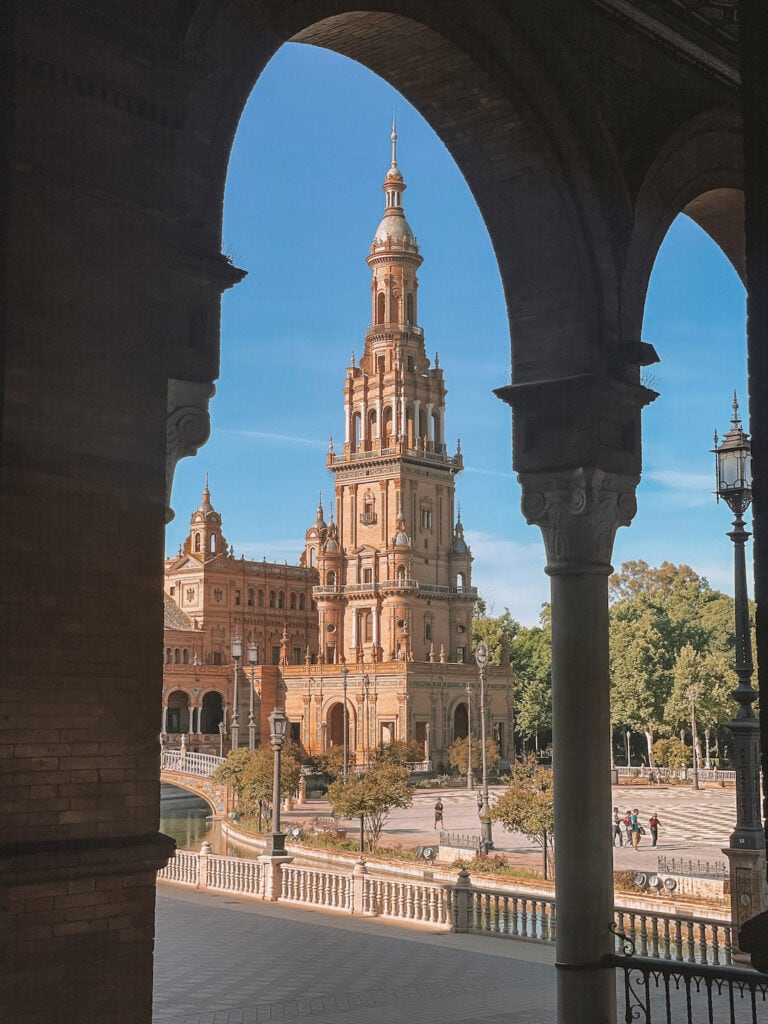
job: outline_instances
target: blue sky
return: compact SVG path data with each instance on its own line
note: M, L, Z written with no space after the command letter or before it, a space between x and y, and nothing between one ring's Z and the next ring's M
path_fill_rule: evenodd
M223 249L249 276L223 299L220 377L212 404L212 438L196 457L177 466L172 501L177 518L168 526L166 549L172 555L184 539L208 469L213 503L223 518L223 532L238 556L296 563L321 490L328 512L333 488L324 464L329 438L343 439L342 388L352 349L360 354L370 317L369 272L364 260L384 206L381 185L390 160L389 131L393 108L398 122L398 161L408 186L403 203L425 260L420 272L420 318L430 359L438 351L448 387L446 430L451 451L460 436L466 469L456 483L466 534L474 554L473 581L496 615L507 607L522 624L533 625L549 592L539 531L526 525L519 511L520 490L511 467L511 413L490 391L509 381L509 333L498 269L485 226L465 181L444 146L420 115L387 83L353 61L313 47L290 43L279 51L263 73L244 112L231 157L226 195ZM733 592L728 510L713 499L712 434L728 428L732 388L746 401L745 295L739 280L721 252L687 217L674 223L658 257L648 294L643 337L657 348L662 363L652 368L661 396L643 415L644 470L634 524L617 535L613 565L629 560L686 562L722 591Z

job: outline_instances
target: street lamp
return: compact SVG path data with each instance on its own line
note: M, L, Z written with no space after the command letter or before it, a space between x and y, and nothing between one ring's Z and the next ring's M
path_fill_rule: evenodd
M218 723L218 728L220 739L220 747L219 756L223 758L223 743L225 731L225 724L223 720Z
M467 702L468 728L468 758L467 781L467 789L471 791L474 787L474 779L472 765L472 740L471 717L471 682L468 680L466 684Z
M247 659L250 669L249 720L248 718L249 741L249 749L254 750L256 745L255 741L256 731L256 724L254 714L255 672L255 665L258 664L259 656L259 649L257 644L252 639L248 645Z
M363 753L366 769L369 767L370 755L370 715L369 698L370 680L367 673L362 676L363 696L363 724L364 728L363 747Z
M697 742L697 730L695 712L698 695L698 689L695 685L691 685L688 690L688 694L690 705L690 710L692 737L692 760L693 766L692 787L694 791L699 791L699 771Z
M281 787L281 751L286 732L288 719L284 711L277 707L269 716L270 732L271 743L274 753L273 788L272 831L266 851L269 856L285 856L285 837L281 830L280 819Z
M493 848L492 827L489 815L489 800L487 766L486 733L485 673L485 669L488 662L488 650L483 641L476 647L475 658L479 673L480 690L481 741L482 747L482 798L481 821L481 843L482 851L487 854L489 850Z
M626 750L627 767L630 768L630 744L631 730L627 729L625 734Z
M728 724L733 737L736 777L736 827L730 838L729 849L760 850L766 848L760 815L759 776L759 726L752 705L758 695L750 683L753 670L746 577L745 545L750 534L746 531L743 516L751 503L751 449L749 437L742 429L735 391L731 427L719 445L717 431L714 437L716 464L716 497L724 500L734 515L733 530L727 534L734 544L735 658L735 668L739 686L731 693L738 705L735 718Z
M343 782L347 782L348 766L348 720L347 697L347 681L348 671L345 663L343 663L341 672L342 676L343 698L343 763L342 778Z
M240 658L242 657L242 642L239 636L235 635L232 639L231 644L231 650L234 666L234 685L231 728L231 749L236 750L239 746L238 692L239 686L239 678L238 674Z

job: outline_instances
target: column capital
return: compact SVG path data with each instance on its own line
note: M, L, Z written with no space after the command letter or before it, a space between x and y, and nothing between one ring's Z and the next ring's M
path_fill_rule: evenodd
M640 477L606 472L598 468L581 467L560 472L522 473L518 477L523 490L521 505L524 517L529 524L539 526L542 532L547 556L546 572L550 575L566 573L610 574L613 570L610 563L617 527L630 525L636 511L635 491Z
M209 400L215 392L213 383L181 380L170 377L168 381L167 402L166 474L166 524L173 520L174 514L170 502L173 481L176 465L181 458L194 455L208 439L210 432L210 417L208 407Z

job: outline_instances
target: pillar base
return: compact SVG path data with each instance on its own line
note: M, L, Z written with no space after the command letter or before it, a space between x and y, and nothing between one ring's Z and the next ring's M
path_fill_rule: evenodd
M733 943L733 960L742 964L754 963L758 970L765 970L768 965L768 929L764 929L760 938L754 925L746 930L746 945L742 946L741 930L751 920L768 911L768 885L766 881L766 850L754 850L725 848L723 852L729 860L730 879L731 918L734 930ZM758 968L754 957L762 958L765 966Z

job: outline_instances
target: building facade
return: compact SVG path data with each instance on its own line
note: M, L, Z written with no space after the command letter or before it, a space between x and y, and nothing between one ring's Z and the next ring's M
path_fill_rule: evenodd
M481 731L478 679L471 646L472 611L477 592L472 583L472 559L455 499L455 479L463 467L461 451L449 455L445 434L446 388L441 367L426 356L424 332L418 321L418 269L423 261L403 207L404 180L397 163L397 135L393 124L391 165L384 180L385 207L366 260L371 270L371 318L359 362L353 356L343 384L344 446L338 453L331 442L326 464L334 479L335 511L328 524L320 502L297 567L236 559L221 533L221 518L211 505L207 481L182 551L165 565L166 615L163 732L173 744L185 733L194 749L225 749L218 728L222 722L230 745L234 711L237 742L246 742L242 716L255 703L256 737L268 735L266 718L277 701L284 701L292 735L310 754L344 743L345 722L349 755L364 763L377 744L415 739L431 762L446 765L448 748L454 739ZM512 670L508 664L486 672L486 725L505 757L512 744L513 717ZM233 639L242 643L238 660L231 657Z

